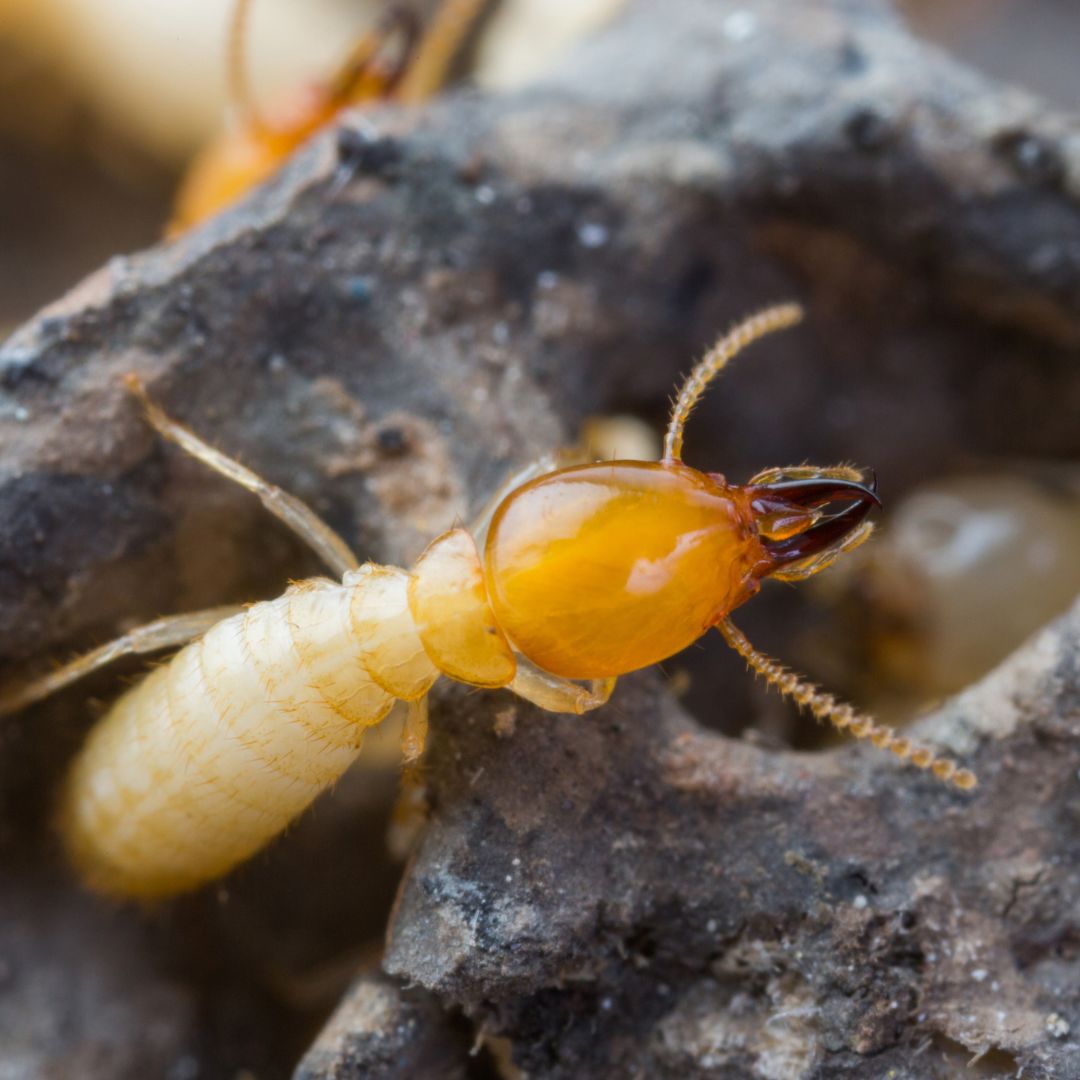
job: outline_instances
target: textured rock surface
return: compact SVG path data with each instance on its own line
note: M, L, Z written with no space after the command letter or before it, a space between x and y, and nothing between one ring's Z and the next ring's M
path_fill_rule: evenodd
M851 748L824 755L784 755L702 733L646 676L628 680L601 718L553 718L497 698L476 707L443 710L431 759L437 813L405 880L391 930L386 970L465 1009L482 1030L510 1037L525 1073L537 1076L888 1076L952 1076L941 1051L990 1052L1033 1075L1074 1076L1080 1069L1080 1048L1054 1020L1076 1015L1075 943L1080 861L1075 821L1080 810L1080 699L1077 692L1080 607L919 729L975 764L982 782L973 798L951 793L878 755ZM509 707L515 712L513 735L497 735L494 716Z
M390 979L369 973L356 980L295 1072L295 1080L393 1080L406 1076L419 1080L463 1080L470 1075L469 1060L470 1039L467 1027L461 1020L456 1024L445 1015L435 998L420 991L404 991Z
M367 557L407 562L433 534L480 503L511 466L563 442L587 412L627 408L658 419L675 376L720 327L752 306L794 294L809 305L808 326L755 352L697 414L687 456L738 476L766 464L851 458L876 464L887 494L929 474L1000 456L1080 457L1080 129L1022 93L993 86L912 40L883 5L842 0L638 3L537 87L508 97L454 96L419 113L383 112L320 137L262 193L179 244L115 261L0 346L0 653L13 669L160 613L268 594L315 567L255 504L153 440L118 382L136 369L171 412L321 510ZM626 681L610 707L588 721L542 716L508 699L448 690L435 703L431 765L434 821L403 883L386 961L393 976L430 992L407 1022L441 1040L436 1003L499 1047L446 1065L479 1077L512 1058L532 1076L929 1077L983 1052L981 1074L1077 1075L1078 616L1075 612L1029 653L936 718L931 732L977 765L984 785L968 800L858 750L802 758L710 736L678 708L651 674ZM339 967L383 924L390 869L376 855L385 808L362 777L226 886L166 910L131 999L175 967L184 1001L197 1000L198 1075L285 1075L346 978ZM49 791L85 724L84 689L3 726L1 839L20 878L52 861ZM692 666L697 719L737 728L749 710L739 665L713 645ZM798 614L786 595L755 601L743 622L778 652ZM72 1052L43 1027L35 1059L62 1070ZM190 1014L181 1008L163 1047L186 1048ZM47 906L27 902L21 914L46 940ZM330 1052L308 1059L308 1075L336 1075ZM103 675L88 690L108 697L117 678Z

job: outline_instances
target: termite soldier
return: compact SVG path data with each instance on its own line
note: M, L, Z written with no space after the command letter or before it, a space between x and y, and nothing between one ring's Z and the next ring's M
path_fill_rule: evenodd
M768 469L741 486L681 462L683 425L709 383L742 347L801 318L799 306L785 303L748 318L716 344L688 377L674 405L661 462L615 461L570 467L516 480L472 533L455 527L433 541L411 570L358 562L342 539L303 504L210 447L151 403L137 379L128 380L158 433L255 494L321 556L338 580L315 579L293 586L279 599L236 611L215 610L160 620L0 698L0 715L20 709L121 655L185 644L176 656L122 696L91 732L64 785L60 818L66 848L87 885L107 894L149 898L179 893L217 877L261 848L343 773L360 752L363 732L384 718L399 700L408 704L403 744L406 761L419 757L426 737L426 694L441 675L483 688L505 687L548 711L582 714L607 702L618 676L666 659L715 626L760 676L822 720L881 746L965 790L975 786L975 775L852 710L755 650L731 621L730 612L755 594L764 578L798 581L820 571L871 535L867 516L879 500L861 472L849 467Z

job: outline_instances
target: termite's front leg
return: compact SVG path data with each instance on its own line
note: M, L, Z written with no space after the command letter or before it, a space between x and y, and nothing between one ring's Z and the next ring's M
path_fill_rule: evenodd
M507 496L513 491L531 481L563 467L583 463L584 459L576 450L569 449L548 453L533 461L508 477L485 504L476 517L470 524L469 531L476 541L478 548L482 550L487 531L495 512Z
M420 760L424 750L428 727L428 707L426 694L421 698L407 702L408 708L401 735L401 745L404 764L399 795L394 807L387 835L387 845L393 857L404 860L412 849L428 817L427 788L423 778Z
M515 677L508 688L522 698L550 712L581 715L606 703L612 694L616 682L615 678L592 680L586 686L552 675L519 661Z
M304 502L265 480L249 469L206 443L187 428L172 419L150 399L140 379L132 374L125 379L129 391L142 403L148 423L162 436L211 469L257 496L267 511L277 518L314 551L340 580L345 572L358 569L359 561L343 539Z

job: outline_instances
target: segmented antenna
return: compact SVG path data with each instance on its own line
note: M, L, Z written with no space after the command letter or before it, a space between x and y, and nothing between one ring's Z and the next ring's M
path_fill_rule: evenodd
M893 729L877 723L786 668L778 662L757 650L729 619L725 618L716 624L727 642L746 662L748 666L783 695L791 698L801 707L809 710L819 721L826 722L858 739L868 739L877 747L891 751L898 757L933 773L939 780L969 791L978 785L976 775L966 768L960 768L952 759L937 756L931 749L895 733Z
M768 334L798 323L803 318L803 309L799 304L791 302L772 306L745 318L714 344L685 380L674 403L668 428L665 435L663 459L667 461L681 461L684 427L693 409L710 383L736 355L754 341Z

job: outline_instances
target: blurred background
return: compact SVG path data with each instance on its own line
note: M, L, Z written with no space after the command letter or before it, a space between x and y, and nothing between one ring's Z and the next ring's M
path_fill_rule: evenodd
M230 3L217 0L0 0L0 336L115 253L137 250L159 240L181 172L196 150L222 129L227 111L226 40ZM903 0L899 5L915 30L992 75L1015 82L1068 109L1077 101L1080 83L1075 47L1080 28L1080 8L1064 0ZM290 100L305 83L327 78L383 7L378 0L255 0L247 33L245 50L257 99L268 107ZM576 38L612 15L624 0L501 0L486 6L460 76L479 85L504 88L527 83ZM434 3L424 0L413 7L428 15Z
M227 112L227 33L232 3L223 0L0 0L0 337L112 255L139 249L159 241L180 176L196 151L224 128ZM385 6L380 0L254 0L244 48L255 98L267 112L289 107L307 84L328 80L364 31L370 29ZM484 6L463 60L469 81L489 86L509 86L529 80L571 41L615 12L621 0L506 0ZM423 0L410 7L426 18L438 4Z

